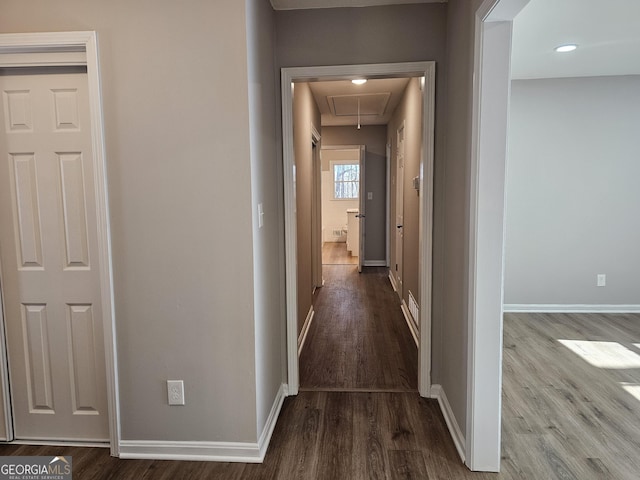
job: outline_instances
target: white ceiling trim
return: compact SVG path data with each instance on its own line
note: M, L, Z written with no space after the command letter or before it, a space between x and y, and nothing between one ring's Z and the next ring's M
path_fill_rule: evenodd
M286 10L307 9L328 8L355 7L364 7L388 5L428 3L447 3L448 0L271 0L272 7L276 10Z

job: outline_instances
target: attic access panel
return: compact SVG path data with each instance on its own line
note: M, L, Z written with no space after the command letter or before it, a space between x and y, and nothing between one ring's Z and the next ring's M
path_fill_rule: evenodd
M391 96L391 92L382 92L384 93L360 94L355 94L328 96L327 99L331 112L336 116L358 116L358 99L360 103L359 110L360 116L380 116L384 115Z

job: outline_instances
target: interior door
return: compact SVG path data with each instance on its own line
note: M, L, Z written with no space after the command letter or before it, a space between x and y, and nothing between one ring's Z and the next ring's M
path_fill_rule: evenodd
M359 210L358 216L359 224L359 237L358 260L358 272L361 273L364 265L365 257L365 238L366 208L365 210L366 202L365 169L365 145L360 146L359 157L359 190L358 188Z
M396 216L396 235L395 244L396 248L395 263L395 277L398 296L402 299L403 295L402 291L403 287L403 246L404 234L403 227L404 219L403 221L404 179L404 142L405 138L404 121L397 131L396 166L396 206L395 210Z
M4 69L0 75L2 111L0 122L0 257L14 434L20 440L103 441L109 440L104 347L98 270L96 208L86 73L65 73L42 70L27 73Z

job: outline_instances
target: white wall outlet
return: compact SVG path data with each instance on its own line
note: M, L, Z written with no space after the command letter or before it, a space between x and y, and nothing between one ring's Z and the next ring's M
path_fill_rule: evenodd
M602 287L606 286L606 274L597 274L597 285L598 287Z
M169 405L185 405L184 386L183 380L167 380L168 402Z

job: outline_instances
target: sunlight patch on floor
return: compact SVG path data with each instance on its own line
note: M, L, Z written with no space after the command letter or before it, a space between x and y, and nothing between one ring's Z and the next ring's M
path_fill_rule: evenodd
M560 339L559 342L581 357L587 362L595 367L609 369L625 369L640 368L640 355L634 352L617 342L574 340L566 340Z
M626 391L636 398L636 399L640 401L640 384L629 383L621 382L620 384L624 389Z

